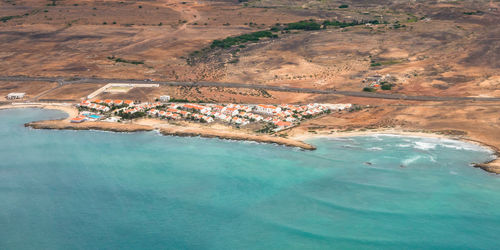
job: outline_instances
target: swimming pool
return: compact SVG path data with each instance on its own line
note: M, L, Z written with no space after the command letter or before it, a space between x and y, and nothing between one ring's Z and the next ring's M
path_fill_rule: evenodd
M99 119L101 117L97 115L86 115L87 117L95 119Z

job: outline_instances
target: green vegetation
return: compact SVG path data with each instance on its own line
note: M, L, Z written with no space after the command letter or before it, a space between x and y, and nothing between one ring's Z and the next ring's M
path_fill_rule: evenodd
M173 98L168 102L183 103L189 103L192 102L186 99L177 99Z
M350 7L346 4L343 4L338 7L339 8L346 8Z
M293 23L286 24L287 28L286 26L285 30L317 30L321 29L321 24L317 23L313 20L304 20L306 21L301 21Z
M407 23L411 23L418 22L419 18L411 14L407 14L411 17L408 17L406 21ZM424 17L422 18L419 19L422 20L426 18Z
M5 22L6 22L11 19L16 18L22 17L20 16L4 16L6 17L2 17L1 16L0 21Z
M482 15L483 13L482 11L478 10L479 11L464 12L463 13L463 14L468 15Z
M382 66L386 66L400 63L403 61L399 60L393 60L379 61L379 62L372 60L370 66L373 67Z
M23 15L10 16L0 17L0 21L5 23L6 22L12 19L18 18L22 18L22 17L30 15L28 14L30 13L26 13Z
M370 87L367 87L363 88L363 91L368 92L374 92L377 90L374 88Z
M255 32L238 36L233 37L229 37L222 40L214 40L210 46L212 49L215 48L228 48L234 45L237 45L248 42L256 42L260 40L260 38L268 37L269 38L274 38L278 36L269 31L257 31L259 32Z
M258 130L255 132L262 133L270 133L274 132L274 128L275 129L278 127L274 124L266 124L264 127L259 130Z
M331 21L327 20L323 22L324 27L325 26L331 26L343 28L346 27L354 26L368 24L366 23L374 24L378 24L381 23L377 20L364 21L360 21L354 20L350 22L342 22L335 20Z
M384 90L391 90L393 85L388 83L384 83L383 85L382 83L381 89Z
M392 28L397 29L406 27L406 25L401 25L397 20L395 24L393 24Z
M123 119L133 119L142 117L146 116L146 113L144 112L136 112L132 114L128 113L124 113L121 109L118 113L118 117L119 116Z
M51 3L47 4L47 6L56 6L56 1L58 0L51 0Z
M127 63L136 65L143 64L145 63L142 61L131 61L120 58L116 58L113 56L110 57L106 57L110 60L112 60L119 63Z
M303 30L308 31L315 30L319 30L328 26L339 27L341 28L359 25L363 25L368 23L373 24L379 24L379 20L363 21L365 20L359 21L355 20L350 22L340 21L335 20L331 21L327 20L322 23L319 23L312 19L285 24L276 23L275 25L268 30L259 31L237 36L231 36L221 40L219 39L213 41L209 47L204 48L200 51L195 51L191 53L187 59L188 65L194 65L199 58L207 58L207 53L215 49L228 49L236 45L240 48L245 48L245 43L256 43L262 38L278 38L277 32L288 33L292 30ZM247 24L251 27L258 26L256 23L251 22ZM239 49L232 51L234 57L239 50ZM228 63L238 63L237 58ZM183 23L186 21L179 20L179 23Z

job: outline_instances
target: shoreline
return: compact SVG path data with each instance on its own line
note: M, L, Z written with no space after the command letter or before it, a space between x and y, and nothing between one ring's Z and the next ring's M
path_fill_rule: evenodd
M361 131L353 131L339 132L327 134L313 134L307 133L291 136L288 138L266 135L260 135L247 133L217 130L208 128L204 128L172 126L162 126L146 125L130 123L92 122L86 123L70 123L68 122L77 110L69 104L57 104L32 103L28 104L24 104L6 105L0 106L0 110L5 109L28 108L53 109L59 110L68 114L68 117L58 120L35 121L26 123L25 126L36 129L77 130L97 130L117 132L128 132L151 131L157 130L163 135L170 135L174 136L214 138L247 141L254 141L264 143L273 143L281 145L300 148L306 150L315 150L316 147L303 141L316 138L333 138L363 136L378 135L396 135L412 137L421 137L438 138L456 140L477 145L491 151L495 158L491 160L481 163L472 163L474 167L479 168L485 171L496 174L500 174L500 150L494 146L488 144L478 140L461 135L450 135L433 132L412 131L397 129L380 129Z
M263 143L269 143L292 147L297 147L304 150L315 150L317 147L299 140L289 139L276 136L252 134L239 132L218 130L207 128L189 128L178 126L163 126L147 125L132 123L121 123L97 121L98 122L70 123L70 118L77 115L78 111L70 105L60 105L37 103L31 103L29 104L5 105L0 107L0 109L31 108L50 109L54 109L62 111L68 114L67 118L56 120L50 120L34 121L24 124L25 127L29 127L37 129L72 130L96 130L116 132L134 132L158 130L161 134L166 135L189 137L194 137L198 136L206 138L214 138L234 140L245 141L253 141Z
M479 168L489 173L500 174L500 150L496 147L475 139L460 135L450 135L442 134L430 131L428 132L403 130L397 129L376 129L372 130L339 132L328 134L313 134L307 133L291 137L300 140L305 140L319 138L339 138L363 136L382 135L391 135L422 138L422 137L447 139L459 141L476 145L490 151L495 158L482 163L471 163L472 167Z

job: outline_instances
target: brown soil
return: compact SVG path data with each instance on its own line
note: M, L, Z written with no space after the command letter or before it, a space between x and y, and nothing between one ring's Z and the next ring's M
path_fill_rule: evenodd
M39 101L72 101L77 102L84 98L91 93L105 85L103 84L71 84L69 85L65 85L50 92L40 97Z
M0 101L4 101L7 94L13 92L23 92L27 94L24 100L32 98L39 94L43 92L51 89L57 86L57 83L34 82L0 82Z
M394 92L431 95L494 96L500 94L498 69L500 64L497 56L500 48L498 39L500 15L487 1L463 1L445 4L436 4L431 1L403 4L398 1L322 1L305 3L301 1L252 1L246 4L235 1L160 1L156 0L140 2L86 1L67 0L58 2L56 6L46 6L46 2L21 1L0 3L0 17L21 15L0 24L0 41L4 45L0 49L0 69L5 75L88 76L189 81L195 80L260 83L307 87L361 90L363 78L376 74L390 74L396 78ZM230 50L217 51L208 61L190 65L184 60L193 52L208 46L214 39L266 29L277 23L285 23L313 18L317 20L383 20L389 24L309 31L299 31L288 34L278 34L279 38L248 45L235 54ZM111 61L110 56L127 60L144 61L140 65ZM340 2L350 5L348 9L337 9ZM383 64L380 66L370 66L371 62ZM463 14L480 10L480 14ZM403 26L394 28L396 20ZM237 58L240 62L228 63Z

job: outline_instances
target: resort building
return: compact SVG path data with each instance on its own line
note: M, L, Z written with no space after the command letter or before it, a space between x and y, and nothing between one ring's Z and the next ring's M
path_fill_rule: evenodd
M281 108L272 105L268 105L260 104L256 106L255 109L256 112L265 114L269 115L273 115L273 114L281 111Z
M169 102L171 98L169 97L171 96L165 95L161 96L160 96L159 100L162 102Z
M107 100L82 101L78 106L85 109L80 109L81 113L86 117L75 118L73 122L93 121L106 119L112 115L117 115L125 119L140 117L146 115L160 119L183 119L189 121L196 121L204 123L213 123L217 118L217 122L230 124L238 126L244 126L251 123L271 124L275 127L274 131L278 131L289 128L298 124L305 119L310 119L334 110L340 111L351 107L351 104L314 104L297 105L283 104L278 106L261 104L253 105L231 104L209 104L203 105L196 103L165 103L161 102L134 104L129 100L117 100L105 99ZM145 113L130 117L130 115L138 112ZM115 105L114 111L110 112L112 105ZM116 109L116 106L120 106L124 104L127 105Z
M124 103L123 100L114 100L113 103L113 105L118 106L122 105Z
M10 100L15 99L23 99L25 97L25 93L10 93L5 97Z
M80 115L76 117L71 119L71 123L81 123L87 120L87 117L82 115Z

